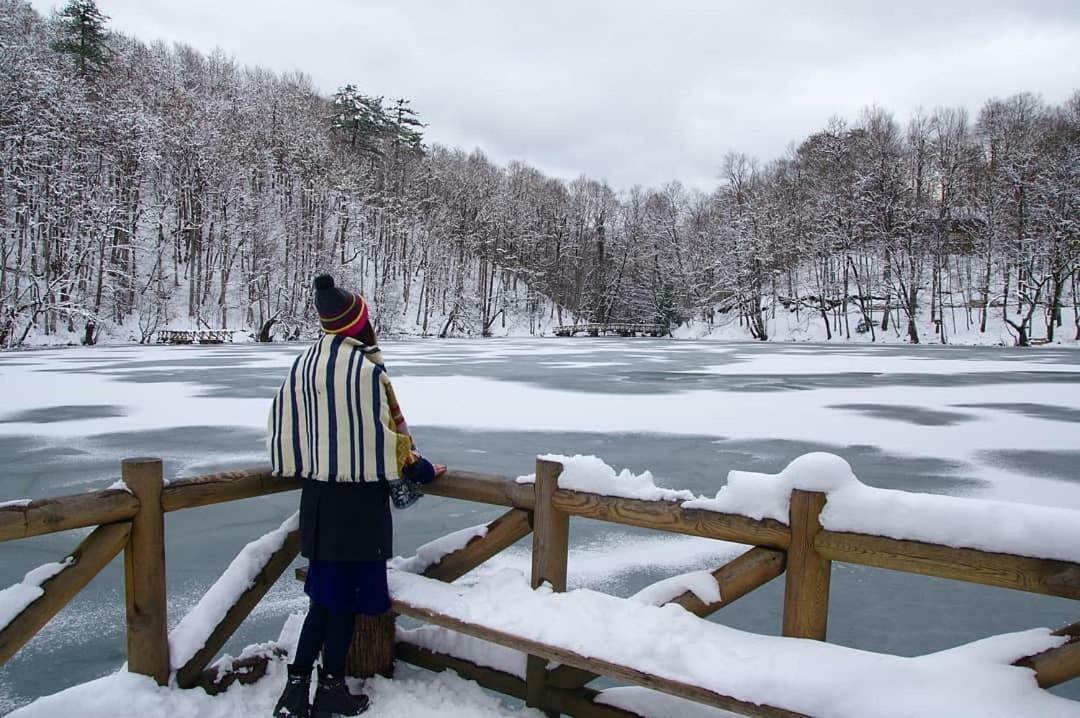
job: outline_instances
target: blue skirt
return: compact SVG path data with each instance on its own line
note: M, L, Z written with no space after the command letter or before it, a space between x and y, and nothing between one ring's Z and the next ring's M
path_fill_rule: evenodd
M385 560L346 562L311 560L304 589L313 602L333 612L342 613L355 613L371 616L379 615L389 610L391 604L389 595Z

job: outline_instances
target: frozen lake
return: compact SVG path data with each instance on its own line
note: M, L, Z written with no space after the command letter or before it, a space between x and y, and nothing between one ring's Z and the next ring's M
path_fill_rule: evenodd
M731 469L774 472L807 451L828 450L846 457L862 481L873 486L1000 499L1080 509L1080 350L731 344L583 338L571 340L389 341L383 347L406 416L425 455L454 467L513 475L527 474L537 453L595 454L618 469L652 470L659 484L713 496ZM263 431L270 398L301 345L213 347L128 347L39 351L0 355L0 458L6 470L0 479L0 502L100 489L118 479L120 458L139 455L163 456L168 477L264 464ZM829 633L832 642L903 655L927 653L993 634L1041 626L1057 627L1077 620L1076 602L839 564L834 566ZM0 672L0 714L46 693L111 672L124 661L122 569L118 560ZM170 623L177 622L245 543L272 529L297 508L297 493L168 514L166 522ZM647 533L575 519L569 582L625 595L672 573L717 566L726 552L708 540ZM428 496L409 511L396 513L395 551L407 555L428 539L496 517L501 509ZM72 532L0 545L0 587L16 582L31 568L66 555L85 532ZM226 649L276 637L285 616L306 606L299 584L283 578ZM779 632L782 579L716 614L725 624L762 633ZM499 560L528 570L528 554L517 549ZM1080 699L1080 681L1055 691Z

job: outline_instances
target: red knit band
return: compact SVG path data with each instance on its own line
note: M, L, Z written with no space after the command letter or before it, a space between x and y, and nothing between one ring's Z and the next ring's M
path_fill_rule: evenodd
M352 294L352 300L348 308L338 315L329 318L320 316L320 323L324 332L328 334L354 334L359 332L368 324L368 310L364 299L356 294Z

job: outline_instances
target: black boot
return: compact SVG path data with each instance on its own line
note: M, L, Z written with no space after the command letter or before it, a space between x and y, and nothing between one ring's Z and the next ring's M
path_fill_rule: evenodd
M356 716L366 711L369 706L369 699L365 694L355 695L350 693L343 676L325 673L320 666L318 684L312 714L313 718L331 718L335 716Z
M273 714L273 718L308 718L310 714L309 694L310 690L311 670L301 671L290 664L287 668L288 674L284 690L275 707Z

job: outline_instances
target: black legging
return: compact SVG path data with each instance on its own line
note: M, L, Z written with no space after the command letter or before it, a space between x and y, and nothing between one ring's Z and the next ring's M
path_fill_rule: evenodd
M321 649L323 657L323 669L328 673L338 676L344 675L346 658L354 631L355 617L353 613L337 613L310 601L310 606L301 631L293 664L296 668L310 672Z

